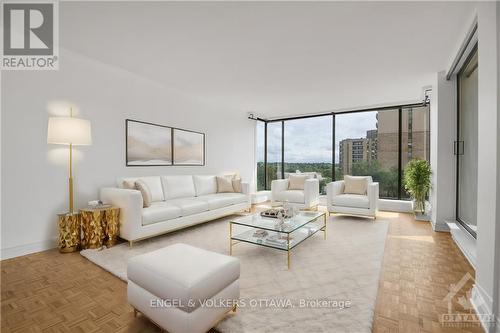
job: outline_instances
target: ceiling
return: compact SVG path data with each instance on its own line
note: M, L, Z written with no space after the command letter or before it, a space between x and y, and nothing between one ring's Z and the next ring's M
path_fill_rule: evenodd
M252 111L265 117L274 117L321 112L331 110L420 100L423 87L431 84L435 73L446 68L473 16L474 4L465 2L158 2L60 2L60 43L63 47L159 82L168 87L236 112Z

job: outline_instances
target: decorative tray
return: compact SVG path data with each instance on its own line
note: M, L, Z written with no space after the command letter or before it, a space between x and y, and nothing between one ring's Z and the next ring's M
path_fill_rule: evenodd
M286 213L284 209L280 209L270 208L272 209L268 209L260 213L260 214L262 217L273 218L278 218L278 214L281 212L282 213L284 218L291 218L292 216Z

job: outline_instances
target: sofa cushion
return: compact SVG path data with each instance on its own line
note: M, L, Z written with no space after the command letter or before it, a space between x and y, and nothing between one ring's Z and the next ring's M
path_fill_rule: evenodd
M198 198L183 198L181 199L176 199L167 201L168 203L176 206L180 208L182 212L182 216L187 216L207 211L209 210L209 206L208 202L202 199Z
M142 225L147 225L176 218L182 216L182 212L180 207L171 204L166 202L157 202L150 204L152 205L142 210Z
M147 177L136 177L118 178L118 187L124 188L124 181L130 182L140 180L144 182L150 190L151 194L151 202L164 201L165 199L162 183L159 176L151 176Z
M339 194L341 195L334 196L332 200L332 204L335 206L349 207L356 208L364 208L368 209L369 207L369 201L368 196L364 195L352 194Z
M204 175L196 175L192 177L194 182L196 192L196 196L200 196L209 194L213 194L217 192L217 189L216 176Z
M238 279L240 275L240 267L239 260L233 257L196 248L182 243L178 243L144 254L132 257L128 262L127 269L127 275L128 279L161 299L179 300L182 305L181 309L188 313L199 307L201 301L209 299ZM189 300L195 301L190 304Z
M276 192L275 198L272 198L276 201L280 201L284 202L287 201L291 203L305 203L305 200L304 191L300 190L284 190L286 191L281 191L277 193Z
M207 202L210 210L212 210L229 206L236 204L248 202L248 198L246 195L239 193L216 193L218 194L204 195L206 196L197 197Z
M179 175L177 176L165 176L161 177L164 187L167 201L169 199L191 197L195 197L195 189L192 175Z

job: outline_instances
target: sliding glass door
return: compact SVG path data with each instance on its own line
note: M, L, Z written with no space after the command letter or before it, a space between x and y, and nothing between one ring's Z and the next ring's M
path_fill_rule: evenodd
M476 236L477 224L476 218L477 214L477 176L478 172L477 165L478 130L478 58L476 49L472 54L459 73L457 77L458 88L457 139L455 146L455 152L457 160L457 177L456 210L457 219L474 237Z

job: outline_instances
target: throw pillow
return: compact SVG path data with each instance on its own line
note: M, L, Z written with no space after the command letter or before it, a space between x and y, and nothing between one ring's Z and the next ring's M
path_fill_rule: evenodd
M135 181L128 180L124 180L122 184L123 188L126 189L131 189L135 190L136 189L135 182Z
M344 193L349 194L351 194L366 195L367 191L367 178L365 177L356 177L345 175L344 178Z
M139 180L135 182L136 189L140 191L143 199L143 207L145 208L150 206L151 204L152 197L151 192L147 184L143 181L141 180Z
M298 175L290 174L289 176L289 180L288 189L291 190L304 190L305 184L306 179L310 178L306 175Z
M242 191L241 184L241 178L234 178L236 179L232 179L232 184L234 191L234 192L239 193L243 192Z
M220 193L233 193L234 189L232 183L232 176L218 176L216 177L217 181L217 192Z

